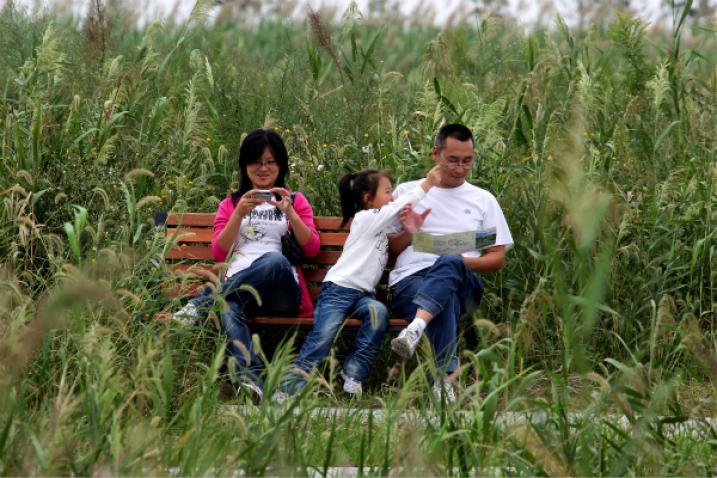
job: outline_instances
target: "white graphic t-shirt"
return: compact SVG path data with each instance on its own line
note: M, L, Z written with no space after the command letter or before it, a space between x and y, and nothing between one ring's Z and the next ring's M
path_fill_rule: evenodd
M249 267L253 262L264 254L272 251L281 253L281 236L288 231L288 221L285 215L276 207L268 203L263 203L253 209L250 214L243 218L240 227L239 236L234 250L231 255L230 265L226 275L229 277ZM297 273L294 271L295 279Z
M489 229L493 227L496 229L496 245L510 246L514 243L505 218L496 198L489 192L466 182L457 188L442 188L434 187L430 189L424 199L416 204L413 210L420 214L428 208L432 209L422 226L421 231L434 234L442 234ZM431 266L440 257L435 254L416 252L410 244L397 258L396 264L389 277L389 285L392 286L404 278L416 272ZM393 193L395 198L416 187L420 180L400 184ZM461 254L466 257L480 257L480 252L472 251Z

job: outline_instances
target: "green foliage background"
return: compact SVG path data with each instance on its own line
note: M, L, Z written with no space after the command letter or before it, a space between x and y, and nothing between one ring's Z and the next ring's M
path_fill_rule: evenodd
M491 19L440 30L415 24L377 21L350 9L339 22L303 22L273 14L205 23L200 3L187 23L135 26L134 15L113 3L103 15L80 23L64 17L29 17L8 3L0 13L0 273L2 390L9 397L0 408L0 469L17 474L163 473L175 466L182 474L223 473L241 466L250 473L306 473L307 467L360 462L378 474L394 465L442 475L456 469L502 470L506 474L714 473L714 427L703 428L704 435L665 436L659 417L713 412L717 361L714 330L716 306L717 64L715 29L690 27L683 10L676 10L673 31L660 31L627 16L583 32L571 31L559 18L551 30L527 32L505 20ZM488 293L475 319L483 349L467 351L461 403L443 409L440 426L391 418L373 430L359 417L289 416L273 410L226 417L220 414L223 347L211 325L192 331L144 319L173 306L158 290L165 277L163 232L152 225L155 210L212 211L237 182L236 154L243 135L259 126L277 128L287 143L291 160L291 185L309 196L316 214L339 214L336 181L345 172L373 166L389 170L397 182L417 178L428 169L434 133L443 122L462 121L475 131L477 162L470 181L498 196L516 241L503 271L486 278ZM382 371L370 383L383 408L429 415L433 409L425 399L430 359L404 371L399 386L381 391ZM492 420L497 410L544 410L552 420L507 431ZM333 401L333 361L324 383L320 378L300 405L304 411ZM416 457L392 438L411 435L416 430ZM629 418L627 433L604 417L616 410ZM272 373L279 374L291 348L279 348ZM565 411L576 407L596 415L570 419Z

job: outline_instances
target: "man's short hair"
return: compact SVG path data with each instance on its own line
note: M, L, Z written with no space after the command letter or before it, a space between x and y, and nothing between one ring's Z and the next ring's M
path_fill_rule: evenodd
M472 133L466 126L459 124L447 124L440 128L440 129L436 136L435 145L440 152L445 146L448 137L453 138L459 141L464 142L470 140L474 145L474 141Z

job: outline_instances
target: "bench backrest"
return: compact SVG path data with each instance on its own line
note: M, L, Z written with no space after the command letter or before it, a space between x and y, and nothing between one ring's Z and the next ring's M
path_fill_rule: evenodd
M190 213L176 214L172 213L167 215L165 223L167 239L175 243L165 258L171 263L176 263L175 270L201 276L210 271L216 274L220 271L211 254L211 241L215 213ZM312 258L307 258L303 266L303 273L313 300L316 301L320 285L330 267L335 264L340 256L348 234L348 227L341 227L341 218L332 216L315 216L314 221L320 237L320 253ZM388 273L384 275L377 291L378 299L386 299L385 287ZM174 295L186 295L194 292L196 286L183 287L181 292L175 291Z

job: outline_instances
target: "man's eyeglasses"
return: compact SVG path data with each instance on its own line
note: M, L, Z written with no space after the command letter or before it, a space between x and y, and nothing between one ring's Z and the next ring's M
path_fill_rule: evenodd
M446 167L450 169L456 169L460 167L465 168L471 168L473 164L473 159L463 159L463 160L455 158L446 158L445 163Z
M259 160L252 162L248 164L249 166L258 168L265 167L276 167L278 163L275 159L272 159L268 160Z

